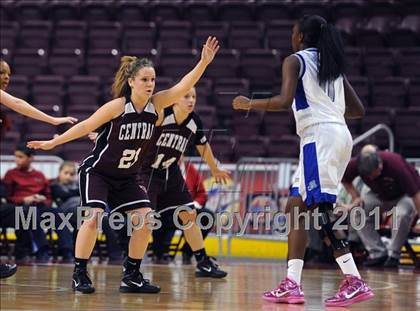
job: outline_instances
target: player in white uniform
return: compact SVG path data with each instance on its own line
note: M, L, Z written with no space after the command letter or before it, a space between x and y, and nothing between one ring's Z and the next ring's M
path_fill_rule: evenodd
M344 74L345 67L343 46L338 32L333 25L329 24L321 16L313 15L301 18L294 26L292 36L292 45L295 53L287 57L284 61L282 71L283 82L280 95L265 99L250 99L243 96L236 97L233 102L234 109L256 109L268 111L276 111L287 110L292 107L296 121L296 129L301 141L299 167L291 190L286 209L290 216L290 232L288 238L288 264L287 277L274 289L263 294L263 298L268 301L286 303L304 303L304 295L300 283L307 237L302 216L295 223L293 209L297 206L299 213L310 212L317 208L319 213L320 234L334 248L334 255L345 277L336 295L325 301L326 306L345 306L370 299L375 295L361 278L345 239L340 232L333 230L332 212L336 198L338 187L351 156L352 144L352 137L346 125L345 118L361 118L364 114L363 106Z

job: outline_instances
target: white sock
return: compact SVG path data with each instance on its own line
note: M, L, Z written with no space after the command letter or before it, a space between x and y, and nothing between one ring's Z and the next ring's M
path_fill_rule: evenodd
M359 278L361 278L361 277L358 270L351 253L348 253L336 258L336 260L341 269L344 274L347 274L355 276Z
M300 259L290 259L292 260L288 260L288 262L287 277L293 280L299 285L301 284L301 278L303 267L304 261Z

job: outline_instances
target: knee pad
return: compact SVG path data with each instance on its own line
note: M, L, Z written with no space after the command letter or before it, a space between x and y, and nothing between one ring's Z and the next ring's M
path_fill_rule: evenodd
M319 223L322 229L320 232L321 238L328 237L331 243L332 248L335 250L341 250L349 246L347 240L337 237L336 232L333 231L334 222L331 221L330 215L333 209L333 203L321 203L319 206Z

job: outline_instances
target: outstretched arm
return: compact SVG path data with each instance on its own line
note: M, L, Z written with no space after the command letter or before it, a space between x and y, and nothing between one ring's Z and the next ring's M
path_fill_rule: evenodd
M172 105L188 92L198 81L200 79L208 65L211 63L220 47L219 47L217 39L214 37L209 37L206 43L203 47L200 60L196 66L186 75L176 85L169 89L161 91L152 96L152 100L155 106L157 111L160 111L167 107Z
M295 95L299 72L300 64L296 56L290 55L284 60L282 68L282 74L283 80L280 95L275 96L270 98L262 99L250 99L244 96L237 96L233 101L233 109L241 109L245 110L254 109L266 111L280 111L287 110L291 107Z
M365 110L363 105L360 99L352 87L348 80L346 76L344 76L344 87L345 101L346 107L345 114L345 118L352 119L357 119L362 118L365 114Z
M47 141L34 141L28 142L28 147L35 149L39 149L48 150L53 148L57 146L84 136L88 134L102 125L116 117L121 114L124 110L124 104L121 98L119 98L111 101L101 107L92 115L87 119L79 123L72 127L64 133L58 136L51 140Z
M13 96L2 90L0 90L0 102L9 108L19 113L28 117L48 123L53 125L57 125L67 123L73 124L77 122L77 118L67 117L53 117L41 111L30 105L30 104L23 100Z
M207 143L203 145L196 145L197 150L202 158L208 165L210 168L212 175L216 180L217 182L221 182L226 183L228 179L231 179L229 171L226 171L218 168L215 157L214 156L211 147L209 143Z

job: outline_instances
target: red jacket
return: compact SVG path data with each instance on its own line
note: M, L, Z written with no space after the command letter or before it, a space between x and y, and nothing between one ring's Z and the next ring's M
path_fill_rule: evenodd
M194 165L188 162L184 162L185 166L186 177L185 178L187 186L192 197L194 201L198 202L201 206L204 206L207 200L207 195L206 191L204 187L203 180L197 169L194 166Z
M20 170L16 168L10 170L6 172L4 179L4 183L6 188L6 198L8 202L18 205L22 205L24 197L30 196L36 194L41 194L45 196L46 200L43 204L50 206L51 204L51 193L48 180L43 173L32 168L28 170Z

